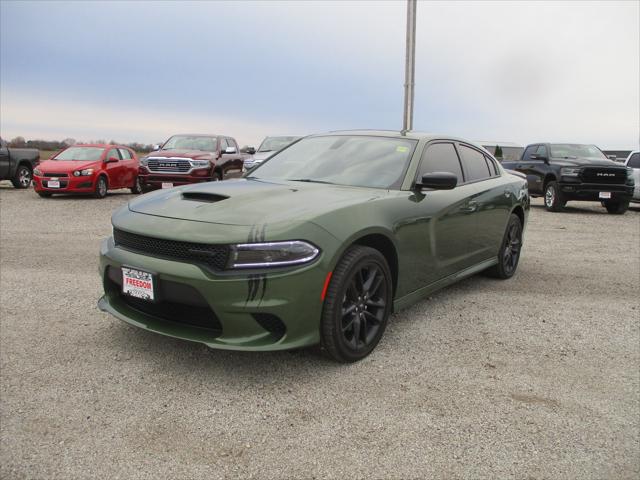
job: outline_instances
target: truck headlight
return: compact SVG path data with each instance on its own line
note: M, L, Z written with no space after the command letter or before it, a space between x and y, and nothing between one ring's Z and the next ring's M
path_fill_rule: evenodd
M576 177L580 175L581 169L576 167L564 167L563 169L562 167L560 172L562 176L576 176Z
M140 166L144 166L146 167L148 163L148 159L147 157L143 157L139 159L139 164Z
M626 170L627 179L632 179L633 177L633 168L629 167L627 167Z
M320 251L316 246L304 241L284 241L278 242L238 244L231 247L231 252L228 264L228 268L236 269L247 268L259 268L285 266L302 264L310 262L316 258Z
M192 167L200 168L209 166L209 161L207 160L190 160L190 163Z

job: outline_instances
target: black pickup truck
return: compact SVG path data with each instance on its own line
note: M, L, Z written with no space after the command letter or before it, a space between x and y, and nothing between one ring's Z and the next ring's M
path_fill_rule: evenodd
M20 148L9 148L5 141L0 138L0 180L10 180L15 188L28 188L31 184L34 168L39 162L40 157L38 149Z
M633 194L634 186L632 170L619 163L609 160L599 148L593 145L570 144L538 143L527 146L519 161L506 161L502 163L504 168L518 171L526 175L530 194L534 197L544 196L544 202L547 210L556 212L561 211L568 201L580 200L587 201L600 201L609 213L622 214L626 212Z

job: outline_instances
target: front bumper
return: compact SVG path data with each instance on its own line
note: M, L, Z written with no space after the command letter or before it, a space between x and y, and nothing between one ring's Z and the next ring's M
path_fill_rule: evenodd
M60 193L92 193L95 189L95 174L88 176L80 176L76 177L70 174L68 177L50 177L34 176L33 181L34 190L37 192ZM48 181L54 178L61 183L59 188L48 188Z
M576 200L599 201L599 192L612 192L612 199L629 200L633 197L634 185L622 184L603 184L581 183L561 181L559 187L567 199Z
M322 309L321 293L328 270L322 255L312 264L292 269L257 273L229 272L211 272L193 264L153 257L132 252L115 246L112 237L102 242L100 256L100 272L105 292L98 304L99 308L132 325L168 336L203 343L211 348L256 351L291 349L317 344L319 340L319 325ZM157 303L150 305L124 295L117 281L122 265L153 273L158 293Z
M163 183L171 183L175 186L204 182L208 182L214 180L213 174L211 170L207 168L193 170L188 174L162 173L149 171L146 167L140 167L138 175L142 186L146 186L152 188L161 188Z

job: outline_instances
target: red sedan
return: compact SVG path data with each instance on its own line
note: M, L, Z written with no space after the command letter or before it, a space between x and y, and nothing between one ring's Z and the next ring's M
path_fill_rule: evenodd
M42 197L49 197L55 193L91 193L97 198L104 198L109 189L130 188L133 193L141 193L138 176L139 162L134 151L127 147L118 145L90 144L72 146L61 151L48 160L41 162L34 171L33 181L35 191Z

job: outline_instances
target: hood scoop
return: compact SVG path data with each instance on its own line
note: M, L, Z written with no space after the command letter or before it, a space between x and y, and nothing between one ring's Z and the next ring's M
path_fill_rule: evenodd
M200 202L207 203L215 203L229 198L229 196L214 193L200 192L187 191L182 193L182 199L187 200Z

